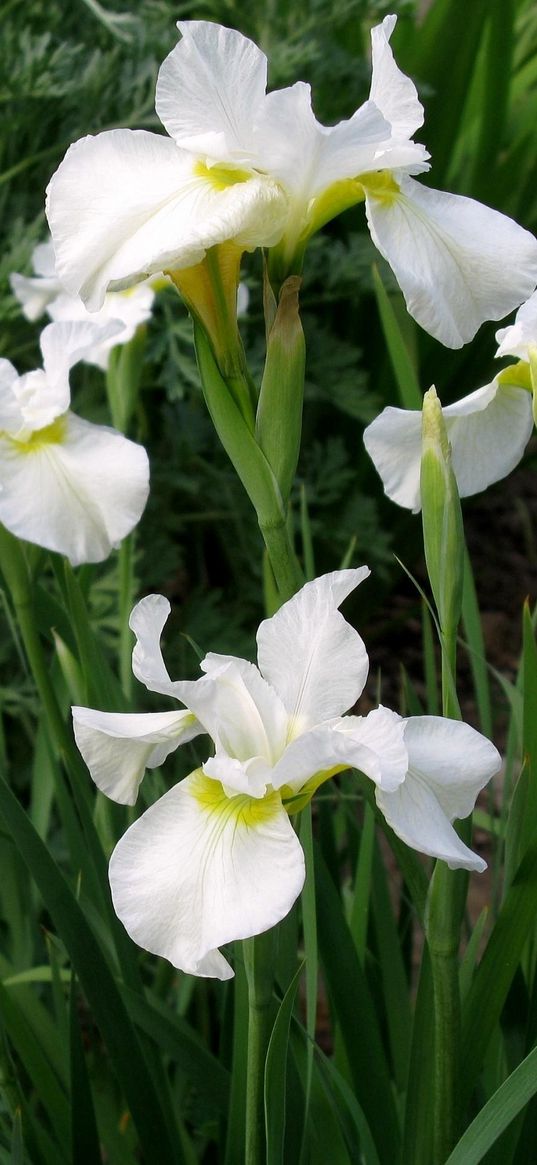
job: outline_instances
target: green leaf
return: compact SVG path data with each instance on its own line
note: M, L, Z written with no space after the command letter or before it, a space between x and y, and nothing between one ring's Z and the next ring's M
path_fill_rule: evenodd
M167 1126L158 1095L120 991L80 908L67 883L8 786L0 778L0 813L21 854L37 884L47 908L67 948L84 991L108 1048L111 1059L127 1100L142 1148L149 1160L157 1160L164 1165L179 1165L184 1160L178 1141L172 1145L167 1132Z
M368 1165L381 1165L372 1135L363 1110L347 1082L330 1059L317 1047L317 1067L322 1083L335 1101L334 1108L348 1148L350 1160Z
M537 907L537 844L533 844L528 850L516 873L502 905L482 959L464 1003L462 1021L461 1094L463 1104L467 1104L479 1073L489 1041L499 1018L529 934L533 932Z
M406 409L415 410L421 410L423 398L417 374L390 299L385 289L376 265L372 267L374 288L385 340L390 357L399 392L401 406Z
M292 979L278 1010L268 1047L265 1066L264 1093L266 1140L266 1165L284 1165L285 1108L286 1094L286 1071L290 1025L296 994L304 967L301 963Z
M226 1115L229 1103L229 1073L207 1048L200 1037L187 1021L176 1015L152 993L146 998L124 986L122 992L130 1014L135 1022L156 1044L159 1048L172 1056L180 1072L203 1096L205 1104L221 1115Z
M67 1146L69 1137L69 1109L67 1095L63 1089L47 1055L29 1023L23 1011L14 998L13 994L0 984L0 1017L10 1040L22 1062L39 1100L47 1114L50 1125L58 1139L58 1153ZM59 1158L67 1162L67 1152Z
M101 1165L102 1160L94 1108L84 1052L79 1028L77 1010L76 980L72 975L70 999L70 1061L71 1083L71 1143L72 1161L80 1165Z
M534 1048L530 1053L492 1096L469 1126L447 1160L445 1165L479 1165L486 1153L521 1110L537 1092L537 1048Z
M389 1072L375 1010L367 980L361 967L343 912L341 900L327 870L319 850L315 849L317 916L320 954L326 982L333 1008L337 1017L357 1099L363 1110L381 1159L391 1161L397 1160L399 1144L399 1131Z

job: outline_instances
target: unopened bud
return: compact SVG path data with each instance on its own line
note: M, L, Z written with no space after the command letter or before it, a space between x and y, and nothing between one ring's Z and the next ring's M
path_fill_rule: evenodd
M427 568L443 635L454 641L461 613L464 554L464 538L461 508L455 476L451 464L451 453L442 408L436 391L433 386L425 395L423 404L422 430L421 492L424 545Z

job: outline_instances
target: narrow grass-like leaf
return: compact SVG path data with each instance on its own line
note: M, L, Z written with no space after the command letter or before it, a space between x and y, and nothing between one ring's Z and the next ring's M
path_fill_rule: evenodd
M48 1058L12 994L4 987L0 985L0 1017L11 1042L22 1062L34 1089L48 1117L50 1127L58 1138L60 1159L68 1161L66 1149L69 1136L69 1112L68 1099Z
M432 1158L432 1121L431 1086L434 1070L433 988L429 955L426 946L423 953L414 1013L407 1096L405 1109L402 1162L410 1162L414 1165L430 1165Z
M479 1165L486 1153L527 1103L537 1092L537 1048L534 1048L489 1100L469 1126L446 1162L446 1165Z
M14 1115L13 1121L10 1160L10 1165L24 1165L25 1161L25 1156L22 1129L22 1119L20 1109L17 1109Z
M484 735L491 738L493 731L489 676L486 662L484 641L479 608L468 550L465 550L463 584L462 615L463 625L479 715L480 728Z
M399 1131L390 1078L374 1005L366 978L361 968L343 912L341 901L318 849L315 853L317 914L320 954L331 1002L339 1023L347 1059L358 1101L363 1109L381 1159L391 1161L397 1159L399 1144Z
M287 1060L290 1024L297 990L304 965L302 964L297 970L286 992L278 1010L268 1047L265 1068L264 1093L266 1144L266 1165L284 1165L285 1107L286 1098Z
M484 84L479 105L479 135L473 151L472 191L475 196L486 198L491 188L491 178L502 144L502 138L508 110L512 71L515 7L513 0L489 0L487 29L485 35L483 73Z
M361 966L364 966L369 914L371 876L375 841L375 813L372 806L367 801L364 806L364 814L355 873L352 904L349 925L351 934Z
M102 1160L91 1091L78 1020L77 1009L76 980L73 975L71 985L70 1010L70 1037L71 1115L71 1147L72 1161L80 1165L101 1165Z
M460 135L462 118L468 94L469 84L478 54L486 20L489 0L473 0L470 6L466 0L436 0L429 8L418 34L407 37L408 51L399 61L405 69L409 69L419 82L426 82L432 91L428 94L426 102L426 143L434 159L434 185L441 187L448 172L455 144Z
M406 1088L411 1040L412 1023L405 970L402 959L400 943L387 885L386 874L378 849L374 853L374 874L372 886L373 916L377 945L390 1048L394 1068L395 1084L402 1094Z
M463 1024L461 1070L461 1098L467 1104L482 1064L489 1040L498 1021L513 978L529 935L532 931L537 910L537 844L532 844L519 867L505 898L482 959L467 995L463 1009Z
M137 1026L150 1037L161 1050L172 1055L179 1070L203 1096L206 1105L222 1115L226 1114L229 1101L229 1073L207 1048L200 1037L187 1021L176 1015L152 993L146 998L124 986L122 993L130 1013Z
M471 935L463 958L460 966L459 977L461 1000L464 1001L470 987L478 956L480 946L489 914L489 910L486 905L482 910L477 920Z
M399 393L401 406L406 409L421 410L423 401L423 396L416 371L396 316L393 306L385 289L377 267L373 265L372 271L374 288L385 340L390 357Z
M364 1113L351 1088L333 1063L321 1050L317 1047L317 1068L321 1081L334 1100L334 1107L348 1149L350 1162L359 1165L381 1165L372 1135Z
M304 1107L304 1138L301 1159L304 1159L306 1130L308 1125L309 1107L312 1081L314 1044L316 1027L318 988L318 949L315 892L315 877L312 828L311 803L301 812L300 829L300 839L304 852L306 868L306 878L301 897L302 924L304 941L306 988L306 1029L307 1033L306 1056L306 1075L304 1083L305 1100Z
M46 906L65 944L107 1046L119 1080L126 1096L142 1147L149 1160L157 1158L162 1165L181 1165L183 1155L178 1142L171 1145L157 1093L121 994L97 943L71 890L8 786L0 779L0 813L39 888Z

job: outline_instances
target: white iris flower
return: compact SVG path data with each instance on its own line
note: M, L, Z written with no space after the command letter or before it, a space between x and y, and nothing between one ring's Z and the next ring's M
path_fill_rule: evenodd
M416 183L413 176L428 169L426 149L410 139L424 119L414 84L396 66L389 42L397 17L388 15L372 32L372 77L370 97L349 119L329 128L319 124L312 110L310 87L303 83L266 94L267 59L257 46L238 32L204 21L179 22L182 39L160 68L155 105L169 138L143 131L111 130L73 144L49 185L47 212L56 250L59 277L72 294L80 295L92 311L100 307L107 289L125 287L155 271L185 269L202 261L208 248L232 241L241 248L276 247L274 258L280 277L297 272L309 237L338 212L364 199L372 240L393 268L410 312L421 326L448 346L458 347L471 339L484 319L501 319L533 291L537 282L537 241L509 218L468 198L436 191Z
M478 793L500 765L497 749L467 724L434 717L404 719L381 706L364 717L342 714L354 706L366 683L369 661L362 639L337 610L345 598L370 572L365 567L334 572L310 582L257 630L258 666L236 657L208 654L200 665L204 675L195 681L171 681L158 642L170 609L166 598L152 594L134 607L130 624L138 640L133 653L133 673L151 690L177 699L188 709L168 713L123 715L76 707L73 712L76 741L97 786L118 802L133 804L146 767L154 767L185 740L205 731L214 741L214 755L152 805L128 830L111 855L110 879L115 910L135 942L187 972L226 979L233 973L218 946L268 930L289 912L304 882L304 856L289 816L304 806L320 784L345 767L357 767L375 783L377 803L394 830L410 845L455 865L481 871L485 863L462 843L450 822L471 812Z
M89 349L116 334L120 324L111 323L101 328L93 322L54 322L43 330L40 340L44 368L19 376L10 361L0 358L0 522L14 535L67 556L73 565L103 560L137 524L145 507L149 486L149 469L146 451L113 429L85 421L70 411L69 370Z
M14 295L21 305L26 318L31 321L39 319L45 311L53 321L90 321L102 325L114 321L119 325L114 332L99 341L96 334L95 344L85 350L83 361L107 370L111 350L132 340L138 326L150 319L156 291L148 280L122 292L110 292L106 294L102 306L98 312L90 314L80 298L67 292L57 275L53 242L50 240L35 247L32 257L34 275L29 277L16 273L10 275L10 284Z

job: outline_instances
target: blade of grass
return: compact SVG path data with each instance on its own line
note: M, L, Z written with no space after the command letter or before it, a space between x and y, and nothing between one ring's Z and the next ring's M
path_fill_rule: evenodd
M358 1102L363 1109L381 1159L389 1161L397 1160L399 1147L399 1130L388 1068L374 1005L364 973L361 968L343 912L341 900L327 870L318 847L315 851L317 914L320 953L328 991L340 1028Z
M279 1007L268 1046L265 1068L264 1095L266 1140L266 1165L284 1165L284 1151L287 1061L290 1024L297 990L304 967L302 963L295 973Z
M537 909L537 845L533 844L528 850L517 871L503 903L483 956L464 1002L461 1071L461 1099L467 1104L479 1073L490 1038L499 1018L528 937L532 933Z
M487 1152L526 1104L537 1092L537 1048L534 1048L487 1102L466 1130L447 1160L445 1165L479 1165Z
M394 373L399 393L401 406L406 409L421 410L423 399L417 374L391 302L385 289L377 267L373 264L372 271L374 288L383 331Z
M67 948L84 991L107 1046L129 1106L142 1148L149 1160L157 1158L163 1165L179 1165L184 1159L177 1140L173 1145L167 1135L167 1124L153 1080L143 1057L142 1050L124 1003L122 995L78 904L64 878L8 786L0 778L0 813L39 888L46 906Z

